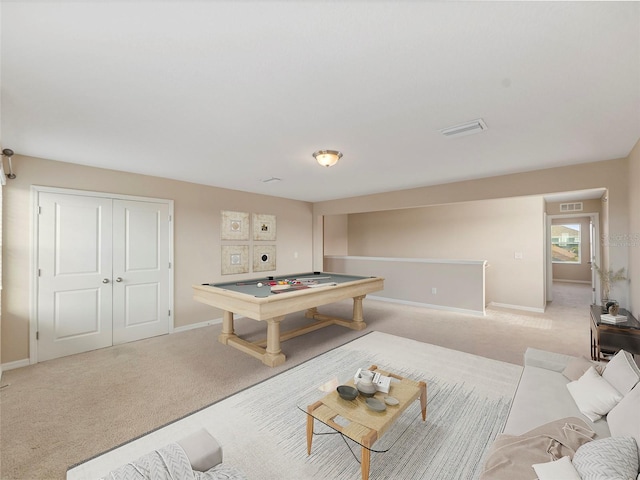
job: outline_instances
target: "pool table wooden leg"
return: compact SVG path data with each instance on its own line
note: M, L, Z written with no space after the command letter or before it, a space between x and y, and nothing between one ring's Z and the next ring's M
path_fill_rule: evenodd
M225 311L223 313L223 320L222 331L218 338L219 343L228 344L229 339L236 336L234 330L234 316L233 312Z
M280 323L285 317L284 315L276 317L267 320L267 340L266 351L262 358L263 363L272 367L280 365L284 363L286 358L284 354L281 352L280 341Z
M352 328L355 330L361 330L367 327L364 322L363 313L363 300L367 295L363 295L361 296L353 297L353 324Z

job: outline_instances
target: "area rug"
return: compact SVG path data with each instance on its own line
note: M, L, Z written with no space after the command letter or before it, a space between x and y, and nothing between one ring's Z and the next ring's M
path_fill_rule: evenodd
M412 429L402 434L388 453L372 453L370 479L471 479L479 477L487 450L495 437L503 428L523 367L379 332L372 332L168 425L73 468L66 473L69 480L99 478L113 469L154 449L175 441L203 427L216 437L223 447L224 462L239 468L252 480L302 480L352 479L360 477L359 447L347 444L339 435L314 436L311 456L306 451L306 414L298 407L317 394L317 385L332 377L339 384L351 379L358 368L372 365L413 379L426 381L428 402L426 423L414 417Z

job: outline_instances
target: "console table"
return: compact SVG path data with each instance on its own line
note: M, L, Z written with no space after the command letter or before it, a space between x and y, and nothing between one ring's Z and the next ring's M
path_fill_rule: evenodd
M602 350L614 353L622 349L633 354L640 354L640 322L629 312L625 309L620 308L619 315L627 315L626 321L615 324L605 323L601 321L601 315L605 313L600 305L592 305L590 310L591 322L590 332L591 342L591 359L601 361Z

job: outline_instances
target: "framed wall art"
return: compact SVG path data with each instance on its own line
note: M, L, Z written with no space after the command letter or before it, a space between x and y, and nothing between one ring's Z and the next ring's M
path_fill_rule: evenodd
M254 245L253 250L253 271L256 272L272 271L276 270L276 245Z
M249 245L223 245L221 248L221 274L225 275L245 273L249 272Z
M253 240L262 241L276 241L276 215L260 214L253 213Z
M249 240L249 213L244 212L226 211L221 211L221 240Z

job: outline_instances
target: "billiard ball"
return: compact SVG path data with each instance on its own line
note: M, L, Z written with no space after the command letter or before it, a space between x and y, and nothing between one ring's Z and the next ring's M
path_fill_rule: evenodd
M258 282L257 285L257 287L261 287L264 285L260 282Z

